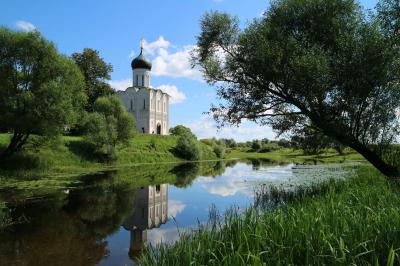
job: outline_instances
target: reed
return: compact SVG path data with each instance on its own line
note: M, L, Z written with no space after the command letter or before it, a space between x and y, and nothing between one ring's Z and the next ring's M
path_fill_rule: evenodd
M273 192L281 204L275 208L266 208L261 211L255 205L244 212L240 212L233 208L225 214L219 216L214 212L208 224L199 226L198 230L191 233L184 233L178 241L171 245L163 244L146 248L141 261L141 265L400 265L400 195L397 189L372 167L362 167L344 181L328 181L319 187L315 186L296 192L289 193L277 190ZM259 194L259 201L270 201L272 196Z

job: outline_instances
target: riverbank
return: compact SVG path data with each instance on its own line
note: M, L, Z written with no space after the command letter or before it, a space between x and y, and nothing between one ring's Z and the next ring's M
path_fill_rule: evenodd
M22 152L18 153L8 160L0 168L0 178L37 179L37 177L58 176L72 176L125 167L129 167L140 164L165 163L181 163L186 161L175 155L174 150L178 138L174 136L165 136L141 134L135 134L131 141L126 144L121 144L117 146L117 160L108 163L104 162L99 162L97 158L93 157L87 145L81 137L67 136L60 137L56 139L47 139L43 137L32 136ZM258 159L271 160L283 163L316 163L339 162L358 160L363 160L362 156L357 153L349 151L341 155L332 150L325 151L324 153L316 155L304 155L301 150L283 149L265 153L249 152L251 151L241 148L235 149L228 149L224 160L243 159ZM211 146L199 141L198 143L201 150L201 161L218 160L218 159ZM8 142L11 135L5 134L0 134L0 147L5 146Z
M31 137L24 150L6 161L0 171L0 177L13 177L28 178L32 176L67 175L74 175L110 169L123 167L146 163L179 162L185 161L174 154L174 150L178 138L173 136L167 136L135 134L129 143L125 144L121 144L117 146L117 160L108 163L101 162L90 153L90 150L82 137L65 136L55 139L48 139L36 136ZM201 142L199 142L203 160L215 160L217 158L211 147ZM8 141L10 136L6 134L0 134L0 145L5 145Z
M324 151L319 154L313 155L306 155L300 150L296 150L285 148L269 152L264 153L260 152L252 152L250 148L237 148L235 149L229 149L226 154L226 158L231 159L269 159L285 163L326 163L343 162L365 160L360 154L350 149L346 149L341 155L333 149L328 149Z
M396 185L390 184L385 177L369 166L363 166L358 169L345 181L330 182L324 189L304 193L299 197L289 200L283 205L275 209L266 209L259 214L254 207L241 214L232 211L215 220L216 215L210 215L215 218L206 227L202 227L193 234L182 237L172 245L160 245L155 248L148 248L141 260L142 265L262 265L266 263L272 265L395 265L400 263L398 253L400 246L400 194Z

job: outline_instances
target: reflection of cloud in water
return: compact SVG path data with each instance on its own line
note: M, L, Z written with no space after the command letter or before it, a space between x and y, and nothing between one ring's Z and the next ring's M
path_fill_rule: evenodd
M155 245L162 243L173 243L177 240L179 239L180 234L181 234L190 229L181 228L179 229L177 227L173 227L169 228L155 228L147 231L147 237L148 243L149 243L154 246Z
M183 211L186 206L186 205L181 202L182 201L174 200L169 200L168 203L168 216L171 217L176 217L177 214Z
M275 180L287 180L291 178L293 174L291 169L293 165L277 166L270 166L266 168L262 168L256 171L249 165L241 163L232 168L227 168L224 174L216 178L206 177L201 177L195 180L211 194L219 195L225 197L234 195L237 193L242 193L251 197L253 189L254 181L262 180L263 181L272 182Z

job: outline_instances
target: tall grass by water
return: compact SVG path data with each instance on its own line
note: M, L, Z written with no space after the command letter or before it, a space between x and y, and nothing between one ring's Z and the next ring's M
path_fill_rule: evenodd
M351 177L344 181L328 181L330 185L315 193L306 192L297 198L292 197L278 208L260 211L255 207L250 208L243 213L233 209L217 219L215 214L207 225L201 225L199 229L189 234L183 234L180 240L171 245L165 244L147 248L142 257L141 264L146 265L400 265L400 195L396 185L391 184L379 173L370 167L362 167Z

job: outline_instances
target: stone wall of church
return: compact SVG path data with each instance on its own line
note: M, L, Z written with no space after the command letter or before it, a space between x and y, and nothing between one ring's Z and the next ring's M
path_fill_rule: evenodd
M136 121L136 127L138 131L143 133L167 135L169 131L169 95L159 90L141 87L131 87L123 91L118 91L118 95L121 101L126 108L134 117Z
M168 108L169 104L169 98L168 94L166 94L159 90L151 90L150 93L150 133L154 134L158 134L167 135L169 130L169 126L168 119L169 112Z

